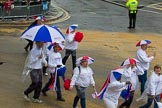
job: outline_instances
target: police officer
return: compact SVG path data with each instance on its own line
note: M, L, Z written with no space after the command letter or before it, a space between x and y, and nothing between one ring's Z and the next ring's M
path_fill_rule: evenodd
M128 0L126 3L126 7L128 8L129 12L129 27L127 28L131 29L131 28L135 29L136 17L137 12L138 2L137 0Z

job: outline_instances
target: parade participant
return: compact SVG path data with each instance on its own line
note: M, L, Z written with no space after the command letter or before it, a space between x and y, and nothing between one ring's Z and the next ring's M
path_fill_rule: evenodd
M146 80L147 80L147 71L149 68L151 60L152 61L156 55L155 51L153 54L154 55L149 55L146 53L147 47L148 49L148 44L149 44L152 42L148 40L143 40L139 41L136 45L136 47L139 46L141 47L137 50L136 54L136 58L139 62L141 65L142 70L143 68L144 74L142 75L138 75L139 80L141 83L141 91L140 89L142 95L142 93L143 93Z
M135 29L136 19L137 10L138 4L138 0L128 0L126 3L126 7L128 8L129 12L128 11L129 19L129 27L127 28L131 29L131 28Z
M28 101L30 101L29 96L29 94L33 91L34 91L34 95L32 99L34 103L35 102L38 103L42 103L42 99L41 101L39 98L41 92L42 82L42 65L43 63L46 67L47 66L47 62L44 57L42 50L43 44L43 42L36 42L36 46L32 49L28 56L26 60L26 63L24 68L28 68L26 69L30 70L30 72L28 71L23 71L23 75L27 75L30 74L31 79L32 83L30 85L24 92L24 98Z
M162 83L162 79L161 70L161 66L157 65L154 66L154 71L152 72L148 81L148 86L147 86L148 88L146 92L147 92L148 100L147 98L147 103L145 105L138 107L141 108L150 108L152 104L153 100L154 102L154 108L160 108L162 107L158 107L157 102L161 101L160 100L160 95L162 91L162 85L161 87Z
M123 74L121 80L122 82L126 81L130 81L131 83L131 87L130 85L131 89L130 87L129 97L126 97L129 99L125 99L125 103L124 101L119 107L120 108L130 108L130 106L133 100L135 90L137 89L138 83L138 75L140 75L144 74L144 72L142 68L141 69L140 64L136 59L132 58L129 58L123 62L122 65L123 67L124 65L124 69ZM128 60L129 62L128 64L126 63Z
M86 108L86 88L91 84L92 84L94 89L95 89L95 82L93 76L93 72L91 68L90 68L88 64L93 63L94 61L93 59L87 56L84 56L77 59L77 61L78 67L75 68L73 72L73 74L70 85L70 89L72 89L74 85L76 88L77 93L76 95L73 102L73 108L76 108L77 106L77 104L80 98L80 102L81 108Z
M46 96L47 96L46 92L51 89L55 91L56 91L57 95L57 100L60 101L65 101L65 100L62 96L60 84L60 81L59 76L63 76L62 77L64 81L64 76L66 69L66 68L62 63L62 58L60 52L59 54L60 49L61 51L63 47L61 47L61 42L60 44L58 43L53 43L53 50L49 52L48 62L48 66L51 77L48 82L47 82L45 86L42 90L43 95ZM59 69L63 70L60 73Z
M74 24L70 26L69 27L66 32L65 40L66 44L65 42L66 45L65 46L66 52L65 50L65 55L62 61L63 61L64 66L65 65L67 60L70 55L72 56L72 60L73 70L76 66L76 63L75 65L76 59L76 51L78 47L78 42L74 40L74 38L76 34L76 32L75 31L78 26L79 25Z
M28 29L34 26L43 24L45 20L43 16L39 16L37 17L36 17L34 22L28 27ZM33 41L26 39L28 42L28 44L24 47L26 48L24 48L27 53L29 48L31 50L33 47Z
M126 89L127 84L130 84L130 81L122 82L120 82L123 71L123 69L119 69L121 68L114 70L111 71L110 76L109 84L108 84L105 92L103 96L103 99L106 106L106 108L117 108L118 104L118 99L122 91L122 90Z

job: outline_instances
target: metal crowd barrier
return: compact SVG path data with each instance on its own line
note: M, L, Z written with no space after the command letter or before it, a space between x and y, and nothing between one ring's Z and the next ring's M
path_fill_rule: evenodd
M6 19L13 18L11 19L16 18L28 18L32 16L42 15L49 11L50 5L50 3L48 3L48 9L45 11L43 11L43 8L42 4L36 5L28 5L30 6L26 5L14 6L14 7L8 14L7 12L4 8L0 7L0 18L2 19Z

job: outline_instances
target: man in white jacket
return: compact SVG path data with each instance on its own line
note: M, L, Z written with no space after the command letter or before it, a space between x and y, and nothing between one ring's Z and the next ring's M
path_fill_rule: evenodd
M93 77L93 73L92 69L88 66L88 61L86 60L81 60L81 62L78 67L75 68L73 72L73 74L70 85L70 89L72 89L74 85L76 88L77 93L74 99L73 106L73 108L76 108L77 104L80 98L80 100L81 108L86 108L86 93L85 95L86 89L90 84L93 85L94 90L95 88L95 82Z
M46 61L42 50L43 44L43 42L36 42L36 46L33 48L29 54L28 59L27 57L28 61L27 59L28 63L26 64L29 66L26 66L30 69L31 69L30 75L32 82L28 88L24 91L24 98L29 101L30 101L29 97L28 95L33 91L34 91L33 102L39 103L43 103L42 102L39 98L41 92L42 82L42 69L43 65L41 64L44 64L47 68L47 61Z
M147 42L146 44L141 44L140 46L142 47L138 49L136 53L136 59L140 62L141 66L142 70L143 68L144 74L143 75L139 75L138 77L140 82L141 82L141 95L143 93L146 80L147 80L147 72L149 68L150 64L150 63L154 58L156 55L155 51L153 54L154 55L148 56L150 55L147 55L146 51L148 47L148 46Z
M161 108L159 107L158 107L157 103L155 103L160 101L160 95L162 91L162 82L161 67L159 65L155 65L154 68L154 72L152 72L150 78L149 77L148 88L147 92L148 96L148 99L146 104L142 106L138 107L141 108L150 108L153 101L154 101L154 108Z

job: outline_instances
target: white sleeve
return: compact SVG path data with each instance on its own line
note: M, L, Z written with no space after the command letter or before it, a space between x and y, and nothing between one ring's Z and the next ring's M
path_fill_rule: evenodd
M145 54L142 52L138 51L137 54L137 56L140 60L140 62L144 62L149 63L154 59L154 56L149 57Z
M156 88L155 83L155 79L153 75L151 75L150 80L150 89L151 95L155 95Z
M138 76L139 75L143 75L144 74L144 70L141 68L141 64L137 62L136 65L135 70Z
M79 71L78 67L76 67L73 72L73 77L72 75L70 86L72 86L72 88L75 84L76 80L77 80L79 75Z
M121 91L125 89L126 89L126 82L116 82L118 81L114 82L112 85L111 83L109 87L111 88L114 88L114 91Z

